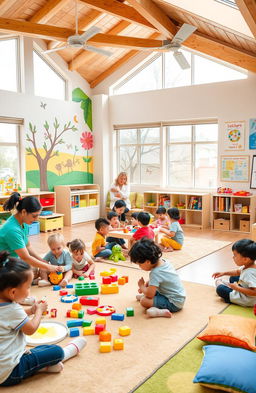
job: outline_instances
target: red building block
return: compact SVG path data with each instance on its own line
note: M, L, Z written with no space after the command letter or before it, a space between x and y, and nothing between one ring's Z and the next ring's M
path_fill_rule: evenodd
M98 306L99 304L99 297L95 296L84 296L80 297L80 300L79 300L82 305L94 306Z
M87 314L92 315L97 313L97 308L91 307L89 308L87 308Z
M111 277L102 277L102 283L105 284L111 284L112 282L112 281Z
M59 293L60 296L64 296L68 294L68 291L64 290L61 290Z
M105 329L105 325L101 324L96 324L95 327L95 334L98 334L99 335L101 331L104 331Z
M112 282L114 282L118 281L118 276L116 275L111 275L110 277Z

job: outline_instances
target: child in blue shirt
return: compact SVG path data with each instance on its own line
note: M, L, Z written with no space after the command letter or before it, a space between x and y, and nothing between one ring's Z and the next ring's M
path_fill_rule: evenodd
M59 233L55 233L57 234L50 235L47 241L51 251L50 251L45 255L44 259L50 263L49 264L58 266L62 268L61 270L63 274L63 278L59 285L65 288L72 277L72 259L70 254L68 250L64 249L65 243L63 235ZM49 271L40 270L40 274L41 278L38 283L38 286L42 287L51 285L48 278Z
M145 238L143 238L135 243L130 250L129 255L132 262L137 263L142 270L149 271L149 281L145 282L143 277L138 282L139 287L138 292L141 294L136 296L140 303L146 310L146 314L150 317L164 317L169 318L172 316L172 312L176 312L182 309L185 301L185 291L178 275L174 268L168 261L161 258L162 254L161 250L158 245L153 242L155 241Z
M167 212L170 219L170 225L169 229L162 227L159 228L159 232L161 232L167 235L161 238L160 247L164 252L170 252L174 250L179 250L182 248L184 240L184 236L183 231L178 221L180 218L180 214L178 208L173 207L175 208L170 208Z

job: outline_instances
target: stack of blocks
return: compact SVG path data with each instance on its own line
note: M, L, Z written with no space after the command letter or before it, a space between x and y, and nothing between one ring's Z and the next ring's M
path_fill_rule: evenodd
M91 295L98 294L99 292L99 288L98 284L93 282L88 282L90 283L76 283L75 286L75 293L77 296L86 295Z

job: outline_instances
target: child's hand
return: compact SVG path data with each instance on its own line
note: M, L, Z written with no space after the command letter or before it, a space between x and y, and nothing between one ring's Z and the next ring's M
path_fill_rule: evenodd
M145 286L145 281L143 277L141 277L138 281L138 285L141 290L142 285L143 286Z
M237 290L239 286L237 282L233 283L229 283L228 287L229 285L229 289L230 288L233 290Z
M48 307L48 303L45 301L42 302L41 300L40 302L36 303L35 303L34 307L35 305L35 313L37 309L41 310L42 313L47 311Z
M216 272L212 274L212 277L215 279L223 276L224 274L220 272Z

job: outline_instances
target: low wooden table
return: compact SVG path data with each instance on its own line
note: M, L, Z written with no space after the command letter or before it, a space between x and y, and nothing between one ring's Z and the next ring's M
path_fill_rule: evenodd
M110 231L108 235L108 237L120 238L125 239L128 241L128 250L130 250L131 246L131 240L133 236L134 232L124 232L120 230L121 231ZM155 236L154 240L157 244L158 243L158 239L159 231L156 227L155 229L153 229Z

